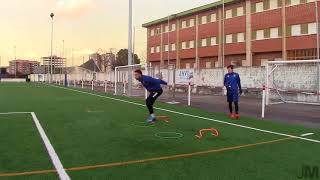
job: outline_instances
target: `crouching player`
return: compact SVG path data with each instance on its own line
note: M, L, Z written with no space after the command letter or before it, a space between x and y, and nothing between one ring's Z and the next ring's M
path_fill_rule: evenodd
M239 99L239 93L241 96L242 92L241 83L239 74L234 72L233 71L234 67L231 65L227 67L228 71L224 78L224 86L226 87L227 91L227 100L229 104L230 115L231 119L235 119L234 118L238 119L240 118L239 111L239 103L238 105ZM233 102L235 106L235 115L233 112Z
M149 111L149 116L147 119L147 123L153 123L156 121L156 117L154 113L153 105L157 99L163 92L161 85L161 84L166 85L168 83L160 79L156 79L149 76L147 76L143 75L141 70L136 70L135 73L135 79L141 82L145 89L150 93L147 99L146 100L146 105Z

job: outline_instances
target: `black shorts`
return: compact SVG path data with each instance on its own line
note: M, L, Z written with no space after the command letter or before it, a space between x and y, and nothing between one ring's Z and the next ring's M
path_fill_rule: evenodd
M150 93L148 97L148 99L152 101L153 102L160 96L162 95L163 91L161 88L160 90L152 91L150 91Z

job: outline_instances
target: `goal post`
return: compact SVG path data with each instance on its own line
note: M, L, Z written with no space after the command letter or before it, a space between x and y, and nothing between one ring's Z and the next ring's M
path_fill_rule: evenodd
M163 88L165 94L161 97L168 99L169 103L177 103L175 100L175 66L153 66L145 64L133 64L135 65L119 66L115 67L114 76L114 95L124 95L128 96L130 95L134 97L142 97L147 98L148 92L142 87L141 83L134 79L134 71L138 69L142 71L144 75L146 75L157 79L161 79L167 82L169 84ZM129 78L129 72L132 76L132 86L128 88L129 82L128 84ZM131 88L132 92L128 92Z
M114 94L117 95L125 95L130 94L135 97L135 93L131 92L129 94L127 90L131 89L133 91L135 90L127 87L129 79L129 73L133 74L135 70L140 69L141 71L145 71L148 69L146 64L133 64L135 65L131 65L119 66L115 67L114 78L115 76L114 89ZM133 87L136 83L134 81L134 76L130 76L132 77L132 83ZM147 73L146 71L145 73Z
M265 106L268 106L276 104L288 103L303 104L316 105L320 105L320 60L289 60L287 61L270 61L266 62L265 85L263 88L262 107L262 116L264 119L265 110Z

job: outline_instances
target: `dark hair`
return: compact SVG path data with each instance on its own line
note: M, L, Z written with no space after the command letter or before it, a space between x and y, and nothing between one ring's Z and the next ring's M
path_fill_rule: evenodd
M227 69L232 68L230 69L234 69L234 66L233 65L229 65L228 67L227 65Z
M142 71L138 69L139 70L135 70L134 72L139 74L142 75Z

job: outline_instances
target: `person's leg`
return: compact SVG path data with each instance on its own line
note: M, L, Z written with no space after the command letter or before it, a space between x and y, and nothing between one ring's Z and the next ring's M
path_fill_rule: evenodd
M148 109L149 113L149 114L153 114L154 112L153 107L151 92L150 94L146 100L146 105Z
M153 119L151 120L155 120L155 117L153 105L154 103L157 99L162 93L162 90L157 90L159 91L155 91L151 92L149 96L146 101L146 104L150 114L150 117Z
M240 117L239 112L239 106L238 101L235 101L234 104L235 104L236 118L237 119L241 118Z
M233 112L232 102L228 102L229 104L229 109L231 115Z
M233 103L236 105L235 106L235 110L236 114L239 114L239 108L238 101L237 101Z

